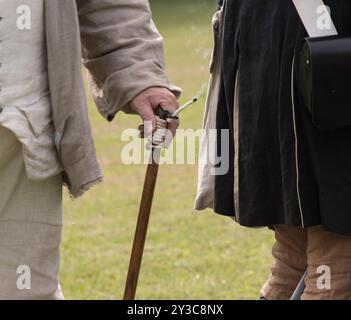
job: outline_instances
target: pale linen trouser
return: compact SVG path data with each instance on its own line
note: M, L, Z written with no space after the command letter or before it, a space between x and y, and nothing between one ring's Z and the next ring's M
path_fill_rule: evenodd
M62 222L62 180L61 175L42 181L31 181L27 179L25 170L22 145L17 139L14 134L0 125L0 299L64 299L58 281L58 274L60 262L59 248L61 240Z
M267 300L285 300L290 298L294 291L299 281L307 269L307 276L305 280L306 288L302 296L302 300L347 300L351 299L351 237L325 231L322 227L318 226L305 229L298 227L283 225L274 225L276 242L272 250L275 261L272 268L272 273L269 279L261 291L261 293Z

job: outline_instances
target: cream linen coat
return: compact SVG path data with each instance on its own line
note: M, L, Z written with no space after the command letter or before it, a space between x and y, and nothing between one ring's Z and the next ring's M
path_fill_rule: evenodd
M48 58L49 82L51 97L52 113L55 130L55 141L61 163L64 169L64 179L73 197L79 197L92 185L102 180L102 174L97 160L88 117L86 100L81 72L81 58L89 71L93 96L100 113L111 122L119 110L129 111L128 104L136 95L145 89L155 86L166 87L173 91L176 95L180 95L180 89L171 85L164 71L163 41L152 21L148 0L45 0L46 35Z

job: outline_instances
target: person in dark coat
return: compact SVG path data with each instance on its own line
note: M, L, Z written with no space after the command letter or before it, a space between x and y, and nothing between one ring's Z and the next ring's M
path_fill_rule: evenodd
M301 299L349 299L351 295L351 127L325 131L317 129L301 99L297 67L299 53L307 33L291 0L225 0L222 9L222 29L221 80L219 91L216 121L217 129L230 129L229 170L225 175L215 175L213 209L220 214L233 217L240 225L248 227L269 227L275 230L276 243L273 248L274 263L271 276L260 293L266 299L289 299L307 268L306 287ZM340 35L351 35L351 2L347 0L325 0L325 5L329 6L334 23ZM217 144L221 144L221 137L219 133Z

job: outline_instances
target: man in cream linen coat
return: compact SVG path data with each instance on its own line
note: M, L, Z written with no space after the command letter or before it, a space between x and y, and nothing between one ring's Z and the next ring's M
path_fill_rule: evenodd
M78 197L96 183L102 180L102 175L97 161L87 114L86 101L81 73L81 57L89 72L93 96L100 112L108 121L112 121L119 110L131 113L137 113L145 120L154 121L154 108L159 105L171 111L176 110L180 90L170 84L164 70L162 39L151 19L148 0L0 0L0 253L0 299L63 299L58 280L59 262L59 250L62 226L62 184L66 185L73 197ZM178 123L173 123L171 130L175 131Z

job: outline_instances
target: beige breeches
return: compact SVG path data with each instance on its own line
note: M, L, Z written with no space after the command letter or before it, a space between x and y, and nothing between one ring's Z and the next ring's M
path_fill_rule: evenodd
M60 265L59 248L61 240L62 222L62 180L61 175L42 181L31 181L27 179L24 163L22 146L15 136L8 130L0 125L0 299L63 299L58 281L59 263Z

